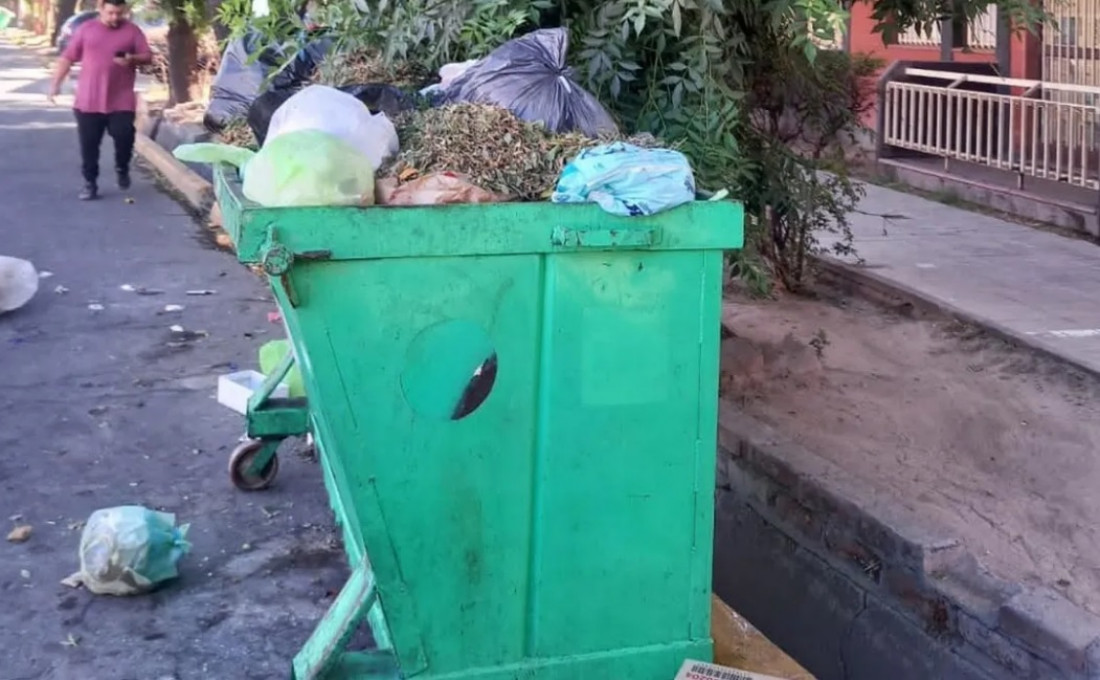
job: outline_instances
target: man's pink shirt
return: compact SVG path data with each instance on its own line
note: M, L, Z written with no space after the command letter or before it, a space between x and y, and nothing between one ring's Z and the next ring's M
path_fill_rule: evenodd
M77 28L62 56L66 59L81 64L77 85L74 109L87 113L136 112L136 97L135 93L136 67L118 65L114 61L116 54L120 52L138 55L150 55L150 47L141 29L127 20L114 29L96 18L86 22Z

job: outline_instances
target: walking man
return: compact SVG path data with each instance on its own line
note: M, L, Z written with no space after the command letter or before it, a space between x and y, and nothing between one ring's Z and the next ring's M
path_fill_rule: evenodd
M136 104L135 84L137 67L151 62L152 54L145 36L139 27L128 21L126 0L100 0L98 19L84 23L76 29L66 49L59 59L48 97L53 104L74 62L81 62L74 104L82 162L84 186L79 196L81 200L92 200L98 196L98 182L100 149L105 131L112 137L115 149L115 166L119 188L124 190L130 187L130 165L134 148Z

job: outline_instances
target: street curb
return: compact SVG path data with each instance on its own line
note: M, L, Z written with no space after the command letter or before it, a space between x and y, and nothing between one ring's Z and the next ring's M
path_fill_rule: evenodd
M1100 378L1100 365L1082 361L1066 355L1060 349L1045 342L1040 338L1020 333L982 315L973 313L904 284L889 279L868 269L845 263L830 256L812 256L818 267L818 278L847 294L889 305L907 303L926 313L949 318L975 325L991 335L1012 345L1021 347L1044 357L1079 370L1093 377Z
M204 219L208 217L215 200L212 184L190 169L166 150L145 134L137 133L135 143L135 150L138 155L152 166L169 189L177 193L194 214Z

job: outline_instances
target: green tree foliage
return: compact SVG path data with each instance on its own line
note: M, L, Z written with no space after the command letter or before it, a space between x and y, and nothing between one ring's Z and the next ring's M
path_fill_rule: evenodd
M650 131L684 151L692 159L700 185L714 190L726 188L747 207L750 246L735 267L742 275L770 274L789 290L801 287L807 267L807 254L825 249L849 253L852 241L846 217L860 199L862 188L850 178L844 152L870 100L863 82L878 66L867 59L819 50L814 43L832 40L846 23L846 0L436 0L314 0L311 17L328 28L342 51L373 51L388 60L413 60L429 66L480 56L517 34L542 26L568 26L572 40L572 61L579 77L631 131ZM271 14L261 19L251 19L248 0L224 0L223 21L241 31L250 24L291 54L303 27L293 0L271 0ZM950 0L875 0L874 13L887 40L911 25L927 26L945 12ZM1030 0L1007 0L998 6L1020 22L1034 22L1038 16ZM955 0L956 11L972 17L990 3L985 0Z

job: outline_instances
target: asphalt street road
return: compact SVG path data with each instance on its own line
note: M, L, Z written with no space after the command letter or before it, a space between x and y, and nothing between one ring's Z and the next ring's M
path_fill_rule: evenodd
M114 188L111 142L104 143L101 201L77 202L80 183L76 133L70 109L46 105L47 76L43 58L0 42L0 254L28 259L49 276L26 308L0 316L0 680L219 680L289 678L289 662L343 583L346 572L317 465L290 449L281 455L282 469L274 489L249 495L233 489L225 463L243 429L242 419L215 401L216 376L235 367L254 367L259 344L282 333L266 316L274 307L262 282L210 243L207 235L142 172L136 172L134 187L124 194ZM94 509L135 503L171 512L190 525L193 550L181 563L181 578L153 594L127 598L97 596L59 584L78 568L79 525ZM17 522L32 525L34 534L23 544L2 540ZM209 334L181 345L169 329L176 324ZM186 296L191 289L214 289L216 294L204 297ZM139 295L122 287L162 290L160 295ZM185 305L183 312L163 313L168 304Z

